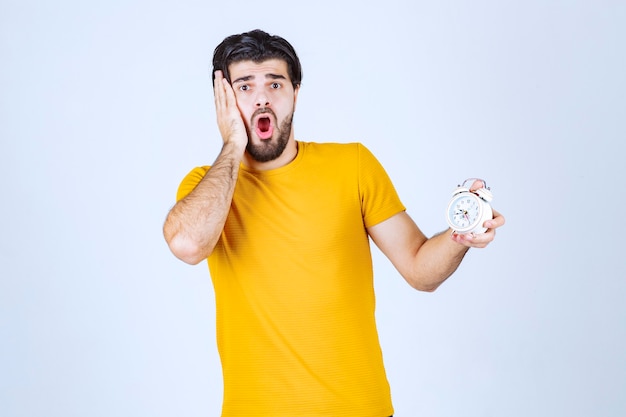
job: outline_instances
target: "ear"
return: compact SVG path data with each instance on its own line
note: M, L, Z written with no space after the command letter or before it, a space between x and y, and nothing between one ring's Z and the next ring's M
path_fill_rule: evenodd
M297 99L299 90L300 90L300 85L299 85L294 88L294 112L296 108Z

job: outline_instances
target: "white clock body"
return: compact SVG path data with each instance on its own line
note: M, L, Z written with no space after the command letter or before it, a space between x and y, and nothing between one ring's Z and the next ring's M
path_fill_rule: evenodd
M482 225L488 220L493 219L493 212L490 203L492 199L492 195L488 188L482 188L472 192L466 187L460 186L454 191L446 212L446 218L449 226L456 232L462 234L472 233L477 234L483 233L488 229Z

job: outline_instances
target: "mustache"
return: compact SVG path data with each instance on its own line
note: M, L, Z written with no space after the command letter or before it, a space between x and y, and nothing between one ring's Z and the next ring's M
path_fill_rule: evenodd
M276 115L273 111L272 109L265 107L264 108L260 108L255 111L252 115L251 117L251 121L255 119L258 116L264 114L269 114L273 116L276 120Z

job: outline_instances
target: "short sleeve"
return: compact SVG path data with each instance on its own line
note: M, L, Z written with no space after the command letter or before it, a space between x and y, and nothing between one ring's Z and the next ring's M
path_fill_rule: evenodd
M210 167L206 166L202 167L196 167L185 176L178 188L176 198L177 202L181 200L187 196L200 182L204 177L208 171Z
M384 168L371 152L364 145L358 144L359 158L359 190L361 201L361 208L365 226L370 227L375 225L401 212L406 210L399 197L396 190Z

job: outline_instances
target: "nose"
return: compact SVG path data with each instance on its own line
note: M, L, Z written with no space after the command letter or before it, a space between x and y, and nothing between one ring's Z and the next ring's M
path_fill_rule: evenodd
M256 98L256 106L261 108L264 107L268 107L270 106L270 102L265 93L259 93Z

